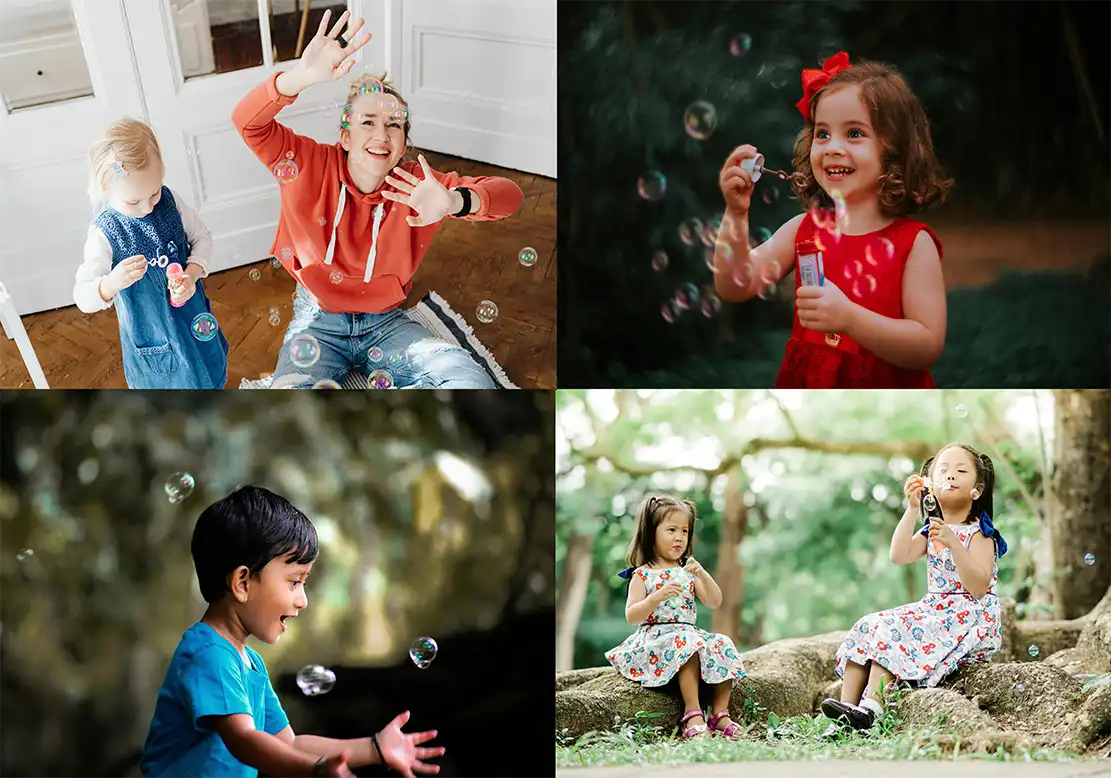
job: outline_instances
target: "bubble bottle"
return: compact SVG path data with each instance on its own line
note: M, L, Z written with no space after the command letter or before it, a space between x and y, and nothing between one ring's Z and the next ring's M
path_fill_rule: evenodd
M766 168L764 155L757 153L755 157L745 158L741 163L741 169L749 172L754 184L760 179L764 172L774 175L784 181L789 182L792 180L792 175L783 171Z
M166 269L166 274L170 281L170 288L173 289L180 285L184 276L184 271L179 263L174 262L168 265ZM184 305L184 301L180 302L175 301L174 295L170 294L170 304L175 307L180 307Z
M944 519L940 507L936 499L931 490L931 479L928 477L922 477L922 479L926 492L921 501L921 510L926 526L932 519L943 523ZM935 552L940 553L941 549L940 541L934 540L932 542Z

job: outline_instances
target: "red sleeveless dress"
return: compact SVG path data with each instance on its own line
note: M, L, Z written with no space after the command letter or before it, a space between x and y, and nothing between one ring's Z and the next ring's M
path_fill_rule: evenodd
M796 292L802 281L798 257L813 252L815 244L821 252L825 277L836 284L849 300L886 317L904 318L901 295L903 268L918 233L925 229L935 242L940 257L943 248L936 234L924 223L902 216L883 229L864 235L841 235L838 240L826 227L835 224L834 211L817 211L802 221L796 235ZM934 388L934 382L928 370L914 370L897 367L881 359L844 335L829 335L804 328L799 321L796 307L791 337L774 388ZM823 223L822 227L815 225L815 219Z

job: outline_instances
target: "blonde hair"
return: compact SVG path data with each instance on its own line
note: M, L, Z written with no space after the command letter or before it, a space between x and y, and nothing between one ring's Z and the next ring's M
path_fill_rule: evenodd
M363 92L364 87L374 84L381 85L381 94L394 97L400 106L406 107L403 129L407 148L400 161L415 160L417 155L417 149L411 144L410 137L411 126L407 102L398 89L394 87L390 81L386 72L376 76L366 73L359 75L350 84L346 102L341 115L341 129L347 129L343 124L353 103Z
M90 149L88 159L90 171L88 194L91 203L95 207L104 201L106 191L111 181L132 171L144 170L155 162L162 164L160 147L152 129L144 122L130 118L123 118L112 123Z

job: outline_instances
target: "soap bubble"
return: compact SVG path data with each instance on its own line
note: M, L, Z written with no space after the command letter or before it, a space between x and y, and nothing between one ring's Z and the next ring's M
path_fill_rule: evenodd
M275 327L279 326L281 322L280 315L275 314L270 316L269 317L268 321L271 326Z
M280 161L274 168L273 172L279 183L284 185L292 183L297 179L299 172L297 165L289 159Z
M349 104L344 106L341 115L340 120L341 128L349 130L353 122L354 116L352 106Z
M187 498L193 491L195 483L193 476L186 472L179 472L171 475L164 484L164 490L171 504L175 504Z
M329 379L324 379L315 383L312 388L315 390L340 390L341 386L336 381Z
M773 204L778 200L780 193L778 188L774 187L770 187L763 190L762 199L764 203L769 205Z
M317 363L321 352L320 344L316 338L310 334L303 333L294 337L290 345L290 358L293 365L299 368L308 368Z
M376 79L371 78L361 84L359 88L359 94L362 96L374 94L381 94L385 91L382 83Z
M729 51L735 57L740 57L745 55L751 50L752 44L752 39L750 35L746 33L741 33L732 38L729 45Z
M280 252L282 260L288 261L292 260L293 256L293 252L291 248L287 247L283 247Z
M726 271L732 263L733 259L733 251L731 246L727 243L723 243L719 246L708 247L705 252L704 258L706 267L712 272L718 272L715 262L715 258L716 252L721 252L721 257L720 268L722 272Z
M699 303L699 292L696 286L692 283L687 282L680 285L677 289L675 294L674 303L677 308L687 311Z
M968 411L967 407L963 404L958 404L955 408L955 412L958 417L965 418L968 416Z
M716 128L717 120L716 110L711 104L705 101L699 100L691 104L686 110L684 117L685 128L688 135L697 140L704 140L710 137Z
M732 281L739 287L744 288L748 287L752 280L755 269L754 264L750 261L735 263L732 272Z
M675 311L673 310L671 301L664 301L661 306L661 317L668 323L674 323L678 317Z
M658 201L666 194L666 178L662 173L650 170L638 178L637 187L638 193L641 198L651 201Z
M1039 655L1040 651L1039 647L1035 644L1031 644L1028 648L1027 652L1030 657L1035 658Z
M218 332L218 324L216 319L211 313L206 312L196 315L192 322L191 327L192 334L198 341L205 342L209 341L215 338Z
M493 322L497 317L499 312L498 307L492 300L482 300L478 305L476 309L476 317L481 323L488 324Z
M383 350L377 346L373 346L368 351L368 358L371 363L377 363L382 361L384 354Z
M281 261L276 256L272 256L270 261L272 265L275 269L281 269Z
M1025 690L1025 686L1024 684L1020 682L1021 683L1016 683L1013 687L1015 691L1017 691L1021 692Z
M707 318L713 318L720 310L722 306L721 300L711 288L703 291L703 297L700 308L702 315Z
M311 665L301 668L296 677L297 683L305 696L315 696L329 692L335 684L336 677L332 671L319 665Z
M1095 564L1096 558L1094 554L1089 552L1085 554L1083 558L1084 562L1087 566L1091 566Z
M23 562L25 561L34 555L34 551L28 548L22 550L16 554L16 560L19 562Z
M338 270L334 270L330 273L329 278L330 282L334 285L337 285L341 283L343 279L342 273Z
M538 253L533 247L525 247L520 250L518 257L519 262L522 266L529 267L533 266L538 261Z
M866 274L853 280L852 285L852 292L855 297L860 298L870 294L876 290L877 286L877 281L871 274Z
M261 275L260 271L256 268L252 268L248 273L249 277L252 281L257 281L260 279Z
M410 117L410 113L408 107L403 105L398 105L395 111L390 114L390 118L398 122L403 124L409 121Z
M435 640L430 637L419 637L413 643L409 652L410 657L416 667L423 670L428 668L437 655L438 650L438 646Z
M372 372L368 378L368 382L369 388L377 390L389 389L393 387L393 379L387 371L378 369Z
M936 499L932 493L927 493L922 499L923 507L928 511L935 511L937 507Z
M327 225L327 221L325 217L321 216L318 220L318 224L321 226L325 226Z
M665 251L659 250L654 253L651 260L651 266L654 271L659 272L665 271L668 266L669 262L668 256Z
M322 111L325 116L333 116L338 108L338 104L334 101L326 101L321 107Z
M685 245L694 245L696 240L699 240L704 228L702 221L698 217L694 217L685 220L680 224L679 231L680 238Z
M750 231L749 242L750 249L753 249L765 243L771 239L772 235L771 231L765 227L756 227Z

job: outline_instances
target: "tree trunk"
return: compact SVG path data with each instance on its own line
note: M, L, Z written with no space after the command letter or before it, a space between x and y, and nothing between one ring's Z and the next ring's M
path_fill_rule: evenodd
M1056 422L1055 461L1047 503L1047 519L1050 529L1053 570L1057 573L1052 583L1054 614L1059 620L1082 617L1097 605L1111 584L1111 522L1108 518L1111 513L1111 444L1108 433L1111 422L1111 404L1106 391L1086 390L1059 390L1055 392ZM1089 566L1085 561L1086 554L1093 554L1096 562Z
M725 500L715 579L723 594L721 606L714 612L712 621L713 631L727 636L740 646L740 619L743 600L743 580L742 569L738 556L738 550L745 536L747 524L747 509L743 500L741 470L739 463L728 472L725 493Z
M556 672L573 669L574 649L574 641L584 606L592 569L592 553L595 537L591 534L572 534L569 539L562 577L557 598L556 613Z

